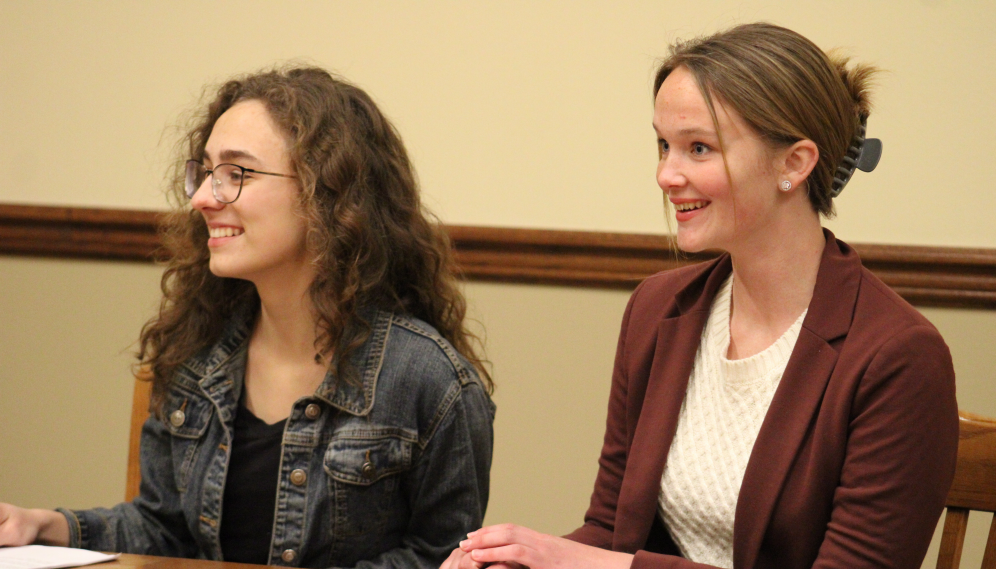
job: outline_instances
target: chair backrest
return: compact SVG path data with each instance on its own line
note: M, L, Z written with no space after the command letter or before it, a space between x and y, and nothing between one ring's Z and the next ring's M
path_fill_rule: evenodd
M959 569L967 524L970 510L996 512L996 420L960 411L960 432L957 463L954 479L947 498L947 508L937 565L937 569ZM989 533L982 564L982 569L996 569L996 517L994 517Z
M141 481L140 458L140 444L142 427L149 415L149 406L152 384L149 378L140 376L136 378L134 386L130 428L125 500L130 501L138 495Z

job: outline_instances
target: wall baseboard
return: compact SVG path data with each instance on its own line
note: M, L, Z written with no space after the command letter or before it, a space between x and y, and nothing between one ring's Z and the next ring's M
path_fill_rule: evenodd
M631 290L645 277L659 271L715 258L715 253L685 255L677 252L670 237L654 235L464 226L447 226L460 268L466 279L515 283L547 284ZM158 212L144 211L0 204L0 254L154 262L160 242L157 234ZM866 266L903 297L914 305L988 309L996 309L996 249L867 244L853 244Z

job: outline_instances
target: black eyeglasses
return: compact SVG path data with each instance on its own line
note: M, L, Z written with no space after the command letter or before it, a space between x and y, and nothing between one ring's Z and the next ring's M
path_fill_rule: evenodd
M228 204L237 200L240 195L246 173L269 175L290 178L296 178L292 175L260 171L233 164L220 164L209 170L199 161L194 159L186 161L185 192L187 197L192 198L208 176L212 177L211 187L213 196L217 201Z

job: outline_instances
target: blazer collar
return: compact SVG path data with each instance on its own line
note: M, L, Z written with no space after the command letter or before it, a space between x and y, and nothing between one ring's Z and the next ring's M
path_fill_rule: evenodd
M754 567L773 512L792 465L808 433L808 429L817 413L838 358L837 340L847 335L854 315L861 279L862 267L858 255L846 244L836 240L831 231L825 230L826 243L809 309L796 343L758 434L743 478L735 515L734 538L734 567Z
M824 229L826 242L813 295L803 327L828 343L847 334L853 319L862 275L862 265L858 254L847 244L836 239L831 231Z
M750 567L757 556L770 515L810 418L815 413L838 354L829 347L830 343L846 334L853 316L861 275L861 262L853 250L824 228L826 241L812 300L797 343L763 424L747 467L737 508L734 541L735 567ZM694 360L714 298L733 269L728 253L703 265L664 308L641 414L633 436L629 455L641 457L627 473L620 488L614 549L635 552L645 545L656 510L658 500L646 498L658 494L662 474L676 429Z
M826 242L822 256L814 292L803 327L829 342L846 334L852 320L861 276L862 265L856 252L847 244L836 239L832 231L823 228ZM709 310L719 289L732 271L732 261L727 253L712 261L702 264L701 270L676 294L673 309L664 317L671 317L700 310Z
M616 529L613 546L614 550L635 552L645 546L656 511L661 476L676 428L695 356L713 299L733 269L729 255L723 255L717 259L695 268L688 283L671 299L662 299L665 304L657 331L656 341L645 394L642 404L640 417L635 428L629 454L640 458L627 465L617 502Z
M715 260L702 264L698 274L694 275L688 284L675 294L673 310L668 312L665 317L672 317L699 311L710 311L713 300L720 288L732 271L732 261L729 255L725 253Z

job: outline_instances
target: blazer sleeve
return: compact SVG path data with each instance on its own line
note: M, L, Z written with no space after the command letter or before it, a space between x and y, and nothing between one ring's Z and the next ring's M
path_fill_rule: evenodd
M949 350L938 332L927 323L899 332L884 344L872 360L855 394L845 457L839 484L834 495L831 517L814 567L819 569L870 567L919 568L932 536L953 478L956 461L959 431L954 372Z
M626 465L628 450L627 416L626 409L628 386L626 363L626 342L632 308L642 286L642 282L630 299L624 314L615 358L603 446L599 460L599 469L588 509L584 518L584 525L564 537L578 542L606 549L612 548L617 501Z
M958 419L953 368L949 351L939 333L928 323L899 331L878 349L858 385L851 411L843 465L838 486L834 492L830 519L812 567L816 569L843 569L872 568L916 569L920 567L944 504L954 473L958 440ZM641 551L636 554L632 568L687 569L710 567L680 558ZM772 551L768 559L778 559L778 551Z

